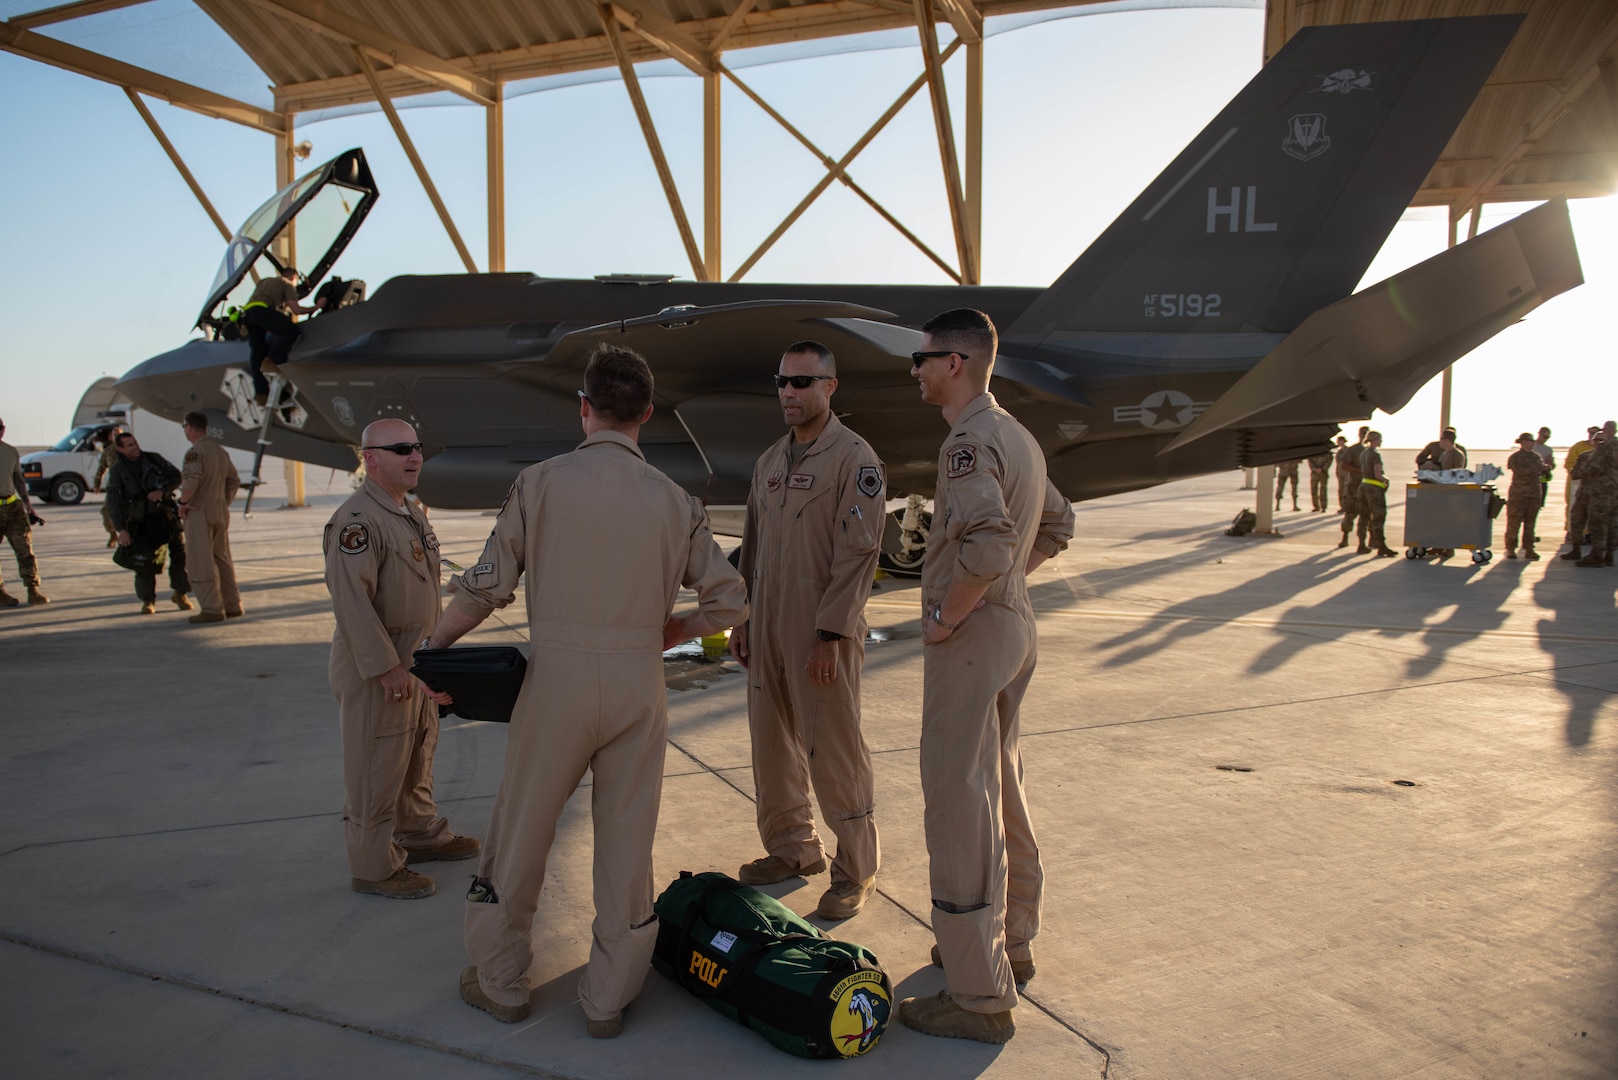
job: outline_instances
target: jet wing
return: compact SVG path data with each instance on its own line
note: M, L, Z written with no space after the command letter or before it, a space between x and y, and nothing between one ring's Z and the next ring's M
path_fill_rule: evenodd
M1583 283L1566 201L1554 200L1310 316L1158 454L1169 453L1226 429L1283 427L1369 417L1373 409L1398 412L1430 378L1548 299Z
M770 367L787 346L821 328L806 325L800 334L785 328L794 323L823 324L831 320L882 320L896 317L890 312L838 301L763 300L704 306L668 307L654 314L594 325L562 336L535 368L518 374L559 384L560 379L576 383L596 345L607 342L636 350L648 358L661 383L666 373L681 382L706 372L730 382L735 379L734 359L752 357L760 363L758 381L762 385ZM862 355L869 351L888 352L869 338L861 338L865 348L852 351ZM826 343L839 357L839 369L848 367L836 341ZM859 355L847 355L848 363L863 366Z

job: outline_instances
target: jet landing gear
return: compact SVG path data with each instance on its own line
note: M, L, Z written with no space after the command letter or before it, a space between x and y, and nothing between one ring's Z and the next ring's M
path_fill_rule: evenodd
M905 509L892 512L885 528L879 565L888 571L908 575L919 575L926 555L933 514L926 508L928 501L923 495L909 495Z

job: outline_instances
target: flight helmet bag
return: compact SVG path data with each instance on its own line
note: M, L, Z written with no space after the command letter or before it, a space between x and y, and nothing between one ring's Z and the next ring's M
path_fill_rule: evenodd
M862 946L828 937L773 898L720 873L682 873L653 904L660 923L652 966L722 1015L752 1029L781 1050L806 1058L844 1058L858 1056L875 1047L889 1020L892 1004L891 981L873 954Z

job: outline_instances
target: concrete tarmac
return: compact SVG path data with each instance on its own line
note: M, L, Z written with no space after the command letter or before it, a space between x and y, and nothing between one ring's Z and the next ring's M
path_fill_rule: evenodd
M1006 1047L924 1037L894 1022L875 1051L839 1066L792 1059L653 973L615 1041L587 1039L575 989L590 945L589 778L565 812L535 930L538 984L529 1020L505 1026L460 1002L462 898L475 863L425 863L439 894L408 903L352 893L343 850L339 737L325 672L332 624L319 553L320 527L349 488L311 470L311 507L285 511L273 486L231 532L247 617L196 628L169 604L141 617L130 576L108 560L95 497L76 508L47 507L34 539L51 605L0 611L0 811L0 1041L6 1077L629 1077L794 1076L1151 1078L1608 1077L1618 1075L1618 744L1618 573L1556 560L1561 484L1540 523L1542 562L1496 561L1375 559L1336 549L1337 515L1281 512L1278 537L1225 538L1220 532L1252 498L1232 472L1081 505L1075 545L1033 578L1042 658L1021 720L1028 786L1048 883L1037 965ZM922 664L915 582L888 577L872 597L864 724L875 755L884 866L868 910L830 931L873 948L903 995L936 993L917 758ZM656 859L659 878L736 866L760 854L753 814L743 679L733 664L671 664L670 741ZM482 836L501 775L506 728L446 718L435 769L438 801L456 830ZM447 558L470 564L491 526L486 513L438 511L432 516ZM468 642L521 643L525 621L520 598ZM806 914L828 882L824 876L771 889ZM1403 486L1394 485L1389 539L1401 536Z

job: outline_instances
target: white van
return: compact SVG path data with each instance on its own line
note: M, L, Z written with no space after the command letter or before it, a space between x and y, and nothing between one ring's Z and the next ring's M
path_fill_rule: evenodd
M115 390L113 377L102 377L87 390L74 415L72 429L51 448L24 455L19 461L30 495L52 503L75 506L91 488L101 457L100 444L119 426L135 435L143 450L158 453L178 467L189 445L179 424L138 408ZM231 449L230 455L244 477L251 468L252 454Z

